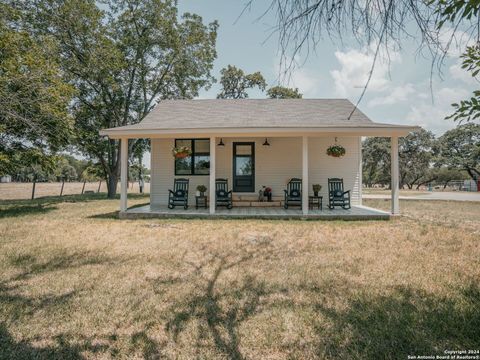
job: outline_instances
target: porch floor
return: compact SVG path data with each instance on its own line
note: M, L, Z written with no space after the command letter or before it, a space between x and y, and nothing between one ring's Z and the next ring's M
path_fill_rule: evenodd
M334 220L387 220L391 217L388 212L364 206L352 206L352 208L347 210L339 208L331 210L326 207L321 210L316 209L310 210L308 215L303 215L301 210L297 207L286 209L282 207L235 207L230 210L222 207L216 209L215 214L210 214L208 209L196 209L192 205L185 211L182 206L174 209L168 209L166 205L159 207L152 207L148 205L128 209L124 212L120 212L120 218L125 219L150 218L221 218L225 219L234 218L247 219L245 218L260 219L311 219Z

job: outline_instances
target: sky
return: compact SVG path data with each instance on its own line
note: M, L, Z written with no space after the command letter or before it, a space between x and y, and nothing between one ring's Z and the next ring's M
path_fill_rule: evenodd
M442 78L436 73L432 79L432 92L430 79L431 60L418 54L416 41L404 42L402 51L390 51L390 63L380 60L376 67L366 95L358 107L375 122L419 125L438 135L455 126L454 121L443 119L452 112L451 103L467 98L478 85L470 75L460 67L459 57L467 41L460 37L459 42L460 46L452 48L442 69ZM274 13L259 18L271 1L256 0L253 7L239 18L247 0L179 0L179 13L190 12L203 16L204 22L219 21L217 44L218 56L214 64L213 74L218 80L220 70L229 64L237 66L248 73L258 71L262 73L270 86L278 85L279 77L279 59L277 35L269 36L275 23ZM304 58L300 55L296 62L304 65L291 74L291 82L281 84L293 87L298 87L304 98L347 98L355 104L366 81L373 59L373 52L371 48L362 48L355 42L340 44L325 38L318 44L315 52ZM201 91L199 98L215 98L219 90L218 84L214 84L210 90ZM250 97L263 99L266 95L254 90Z
M238 67L249 73L261 71L269 86L281 85L298 88L305 98L347 98L355 104L365 84L373 61L373 47L366 48L353 41L345 41L341 44L326 38L319 42L315 50L308 55L300 54L296 61L300 66L291 74L289 83L280 82L280 58L277 35L271 31L276 22L273 12L261 17L271 0L255 0L251 9L244 12L246 0L178 0L179 13L191 12L201 16L206 24L217 19L219 23L217 38L217 58L214 63L213 76L219 79L221 69L230 64ZM453 112L451 104L470 97L471 92L479 85L465 70L461 69L459 57L466 45L466 37L458 36L457 46L452 46L441 70L441 75L437 72L431 77L431 59L418 51L418 44L414 39L402 42L402 50L396 51L389 49L390 61L386 61L386 56L380 56L365 96L358 108L374 122L415 125L419 125L438 136L455 126L454 121L444 119ZM208 90L202 90L197 98L212 99L221 91L217 82ZM254 90L249 93L251 98L265 98L266 94ZM144 164L149 167L150 155L146 154Z

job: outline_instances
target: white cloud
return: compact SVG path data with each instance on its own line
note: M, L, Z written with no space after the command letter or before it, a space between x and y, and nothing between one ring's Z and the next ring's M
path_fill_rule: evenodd
M367 82L374 59L374 47L371 46L361 51L352 49L345 52L336 50L335 55L340 65L340 69L331 71L330 73L334 81L335 87L335 95L342 97L350 97L358 95ZM389 64L397 63L401 63L401 57L399 53L391 49L388 54L384 51L380 52L376 62L368 88L368 92L378 92L385 91L391 82L389 78Z
M284 86L298 88L300 93L306 98L318 96L320 83L320 79L319 75L311 71L304 66L296 66L302 62L299 56L296 56L294 60L294 66L287 71L287 75L285 77L284 65L285 63L289 64L290 58L283 62L281 62L279 58L274 59L274 73L279 75L279 77Z
M406 117L406 122L410 124L418 125L432 131L437 134L441 134L445 131L455 127L456 124L451 120L445 120L445 117L453 113L453 109L451 104L467 97L469 93L468 91L462 88L454 88L444 87L435 93L434 102L425 99L411 106L410 110Z
M384 96L376 97L369 101L368 106L373 107L381 105L393 105L402 102L406 101L411 94L415 93L415 89L412 83L408 83L408 84L397 86L390 90L388 95Z
M444 49L448 49L447 56L458 58L462 54L463 54L467 46L473 45L475 41L469 34L463 31L459 30L455 30L452 28L444 28L439 35L439 41L441 45Z
M474 84L478 85L479 83L475 78L471 76L471 74L461 67L462 63L461 59L458 59L457 62L449 67L449 72L452 78L463 82L470 85Z

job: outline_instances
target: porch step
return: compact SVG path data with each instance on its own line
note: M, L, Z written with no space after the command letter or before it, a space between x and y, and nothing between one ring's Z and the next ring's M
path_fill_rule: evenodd
M255 201L247 201L244 200L240 201L233 201L233 206L236 207L281 207L282 205L282 201L261 202Z

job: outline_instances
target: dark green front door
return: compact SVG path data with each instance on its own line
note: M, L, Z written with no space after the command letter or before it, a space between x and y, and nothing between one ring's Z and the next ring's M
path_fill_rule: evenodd
M255 146L255 142L233 142L233 192L255 192L255 152L254 154Z

